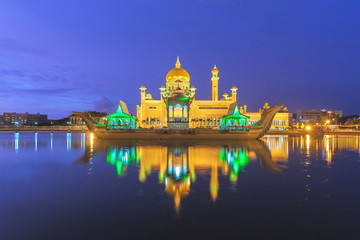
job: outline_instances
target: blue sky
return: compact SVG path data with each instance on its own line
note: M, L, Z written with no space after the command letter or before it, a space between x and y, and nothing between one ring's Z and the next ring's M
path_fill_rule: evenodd
M70 0L54 1L0 0L0 112L17 112L48 113L50 118L59 118L69 115L72 111L101 110L114 111L118 100L126 101L131 112L135 113L136 106L140 101L139 87L144 84L155 98L159 98L159 87L165 84L166 73L173 67L178 54L183 67L191 74L191 85L197 86L197 99L208 99L211 93L211 69L216 63L220 71L219 90L221 95L235 85L239 88L238 100L240 104L247 104L250 111L256 111L266 102L273 104L284 104L293 112L300 108L317 108L342 109L347 114L359 114L360 64L360 1L320 1L314 0L250 1L203 0L171 1L152 1Z

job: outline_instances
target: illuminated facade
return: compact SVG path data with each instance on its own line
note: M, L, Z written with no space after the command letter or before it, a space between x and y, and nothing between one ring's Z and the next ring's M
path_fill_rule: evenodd
M221 118L227 115L231 104L237 103L237 93L238 89L234 86L230 89L231 95L224 93L220 99L218 95L219 79L219 71L215 65L211 72L212 74L211 80L212 84L212 95L211 100L200 100L196 99L196 88L190 85L190 75L180 64L179 57L174 68L169 71L166 76L166 86L159 87L160 93L160 99L156 101L150 93L146 92L146 86L141 86L140 90L141 100L141 104L137 106L137 114L138 126L144 128L160 128L164 127L185 129L186 128L218 128L222 125ZM280 112L276 114L273 123L272 128L285 128L289 127L289 112ZM253 124L261 118L261 111L252 113L247 112L247 106L238 106L239 114L243 114L249 117L249 121L247 121L247 125Z

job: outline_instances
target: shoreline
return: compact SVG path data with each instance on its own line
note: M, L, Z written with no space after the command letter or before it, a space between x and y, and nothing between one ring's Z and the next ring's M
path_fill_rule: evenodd
M87 127L85 125L83 126L23 126L19 127L13 126L0 126L0 132L47 132L61 131L64 132L85 132L89 131Z
M266 135L279 135L298 136L302 136L310 134L309 132L296 130L269 130ZM351 135L360 136L360 131L327 131L329 132L324 132L324 135Z
M84 125L85 126L23 126L19 127L13 126L0 126L0 132L89 132L88 128ZM297 136L301 136L309 134L309 132L298 130L269 130L266 135L280 135ZM360 131L328 131L330 132L325 132L324 135L360 135Z

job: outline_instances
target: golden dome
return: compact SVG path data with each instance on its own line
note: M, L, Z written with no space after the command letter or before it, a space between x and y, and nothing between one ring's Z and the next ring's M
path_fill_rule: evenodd
M213 73L211 74L218 74L219 72L219 71L216 66L215 64L214 67L211 72Z
M181 65L179 61L179 57L177 57L177 61L174 68L169 71L166 76L166 81L173 80L177 79L190 81L190 76L188 72L185 69L181 68Z

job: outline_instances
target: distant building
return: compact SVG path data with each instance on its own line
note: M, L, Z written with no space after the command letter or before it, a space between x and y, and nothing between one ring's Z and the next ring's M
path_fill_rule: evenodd
M299 109L301 110L297 110L297 121L306 122L322 122L327 119L331 119L338 118L342 117L342 110L336 110L316 109L310 110L304 109Z
M16 124L21 125L39 125L47 123L47 115L38 113L36 114L29 114L28 112L24 113L17 113L15 112L11 113L7 113L5 111L2 117L3 120L2 121L4 125L12 125Z

